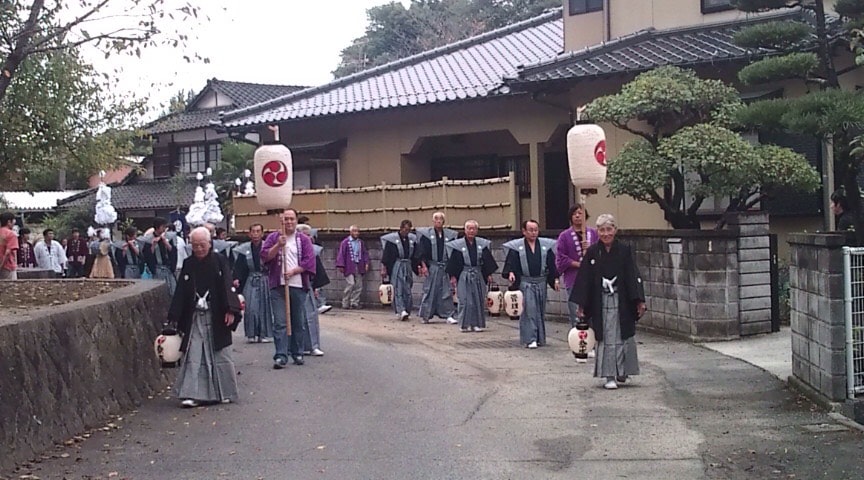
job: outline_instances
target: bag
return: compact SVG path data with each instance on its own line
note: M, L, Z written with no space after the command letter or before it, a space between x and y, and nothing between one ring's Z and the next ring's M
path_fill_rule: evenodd
M148 280L153 279L153 277L148 267L145 266L140 278L143 279Z

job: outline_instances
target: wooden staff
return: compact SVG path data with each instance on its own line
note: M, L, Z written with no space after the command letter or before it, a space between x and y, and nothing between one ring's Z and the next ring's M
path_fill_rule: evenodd
M291 336L292 334L290 304L290 294L289 279L287 275L288 271L287 260L287 256L285 252L286 245L282 247L282 252L280 252L282 259L282 270L284 282L285 309L286 319L286 335ZM284 216L280 215L281 224L282 230L281 235L285 235L285 223ZM299 251L298 253L298 260L299 258Z

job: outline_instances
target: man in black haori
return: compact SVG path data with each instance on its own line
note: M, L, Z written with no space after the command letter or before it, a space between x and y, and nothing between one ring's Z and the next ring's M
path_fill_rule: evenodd
M458 323L453 316L454 312L453 296L450 287L449 277L446 272L448 254L445 244L457 238L457 231L448 228L444 228L445 216L443 212L437 212L433 214L433 227L416 228L419 246L416 252L420 266L420 275L425 278L419 312L422 323L428 323L434 315L446 320L448 324L454 324Z
M244 333L249 343L257 342L268 343L273 341L274 320L270 297L270 291L267 272L261 260L261 252L264 234L262 224L257 223L250 226L249 232L250 242L243 243L233 249L233 253L236 258L233 270L234 284L243 294L246 304L243 318L244 328Z
M403 321L407 320L411 313L413 305L413 275L419 273L419 262L415 254L417 246L417 239L414 233L410 233L413 226L411 221L406 219L401 222L399 231L383 235L381 239L383 251L381 260L382 266L381 275L389 279L393 286L394 296L393 302L394 310L399 320Z
M631 247L615 238L617 231L617 222L611 214L599 215L596 223L600 242L588 248L581 264L576 286L569 299L579 305L578 316L587 319L593 329L598 343L594 376L605 378L604 389L615 389L629 377L640 374L635 337L636 323L646 310L645 297L641 276L635 262Z
M486 287L492 280L491 275L499 268L490 251L491 241L477 236L479 225L476 220L468 220L464 226L465 237L447 243L449 258L445 272L450 276L451 287L456 290L459 305L456 318L460 322L461 332L482 332L486 326Z
M534 220L526 220L522 226L523 237L504 244L507 255L501 276L509 281L510 287L518 287L523 296L523 308L520 317L520 343L530 349L546 345L545 318L547 295L547 284L558 292L559 288L557 278L558 274L555 265L555 240L539 237L539 223Z
M240 312L240 301L232 286L231 270L227 260L222 256L212 252L210 232L205 228L200 227L193 230L190 236L193 255L185 260L179 276L177 287L170 306L168 317L169 323L176 324L183 337L181 349L184 353L174 390L183 407L195 407L203 403L225 403L237 401L238 393L235 366L231 356L232 332L237 328Z

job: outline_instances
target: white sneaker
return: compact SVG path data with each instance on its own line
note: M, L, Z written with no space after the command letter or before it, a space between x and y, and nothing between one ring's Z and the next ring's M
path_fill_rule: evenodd
M619 388L618 387L618 385L615 380L610 380L604 384L604 388L607 389L611 390Z
M587 357L590 358L595 358L596 356L596 351L594 350L592 350L588 352Z
M400 321L404 321L407 320L410 315L408 312L403 310L399 315L399 319Z
M262 343L271 343L273 342L273 338L269 337L264 337L259 341Z
M486 329L481 327L475 326L471 329L475 332L482 332Z
M319 314L324 314L331 310L333 306L329 305L325 305L327 304L319 306L318 310L317 310Z
M531 343L527 345L527 348L531 349L535 349L538 348L538 345L536 341L532 341Z
M323 356L324 354L324 352L318 348L314 348L311 352L311 355L314 356Z
M447 323L453 325L458 323L458 321L454 318L451 316L446 319L446 321Z
M186 399L181 402L181 406L185 408L191 408L198 407L199 403L196 401L192 399Z

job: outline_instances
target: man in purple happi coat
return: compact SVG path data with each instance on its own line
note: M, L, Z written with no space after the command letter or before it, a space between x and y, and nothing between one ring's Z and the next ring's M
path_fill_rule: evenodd
M555 261L558 272L563 278L563 282L569 299L577 278L583 255L588 246L595 244L599 238L596 229L590 227L586 228L586 239L582 238L583 223L588 219L582 204L577 203L569 209L569 217L572 225L557 237ZM571 328L577 323L577 316L578 306L574 303L568 301L569 316Z
M345 276L346 286L343 292L342 303L342 309L360 309L360 296L362 291L363 277L370 267L370 258L365 246L359 236L359 228L353 224L349 229L350 234L341 242L336 260L336 268Z
M316 272L316 257L313 245L309 237L297 232L297 212L293 209L287 209L280 215L285 229L281 232L273 232L265 240L261 249L262 262L269 267L268 277L274 321L274 339L275 351L273 369L281 369L286 366L290 347L290 353L295 365L303 365L303 348L306 296L310 293L311 278ZM292 335L288 336L285 303L285 284L289 286L291 326Z

